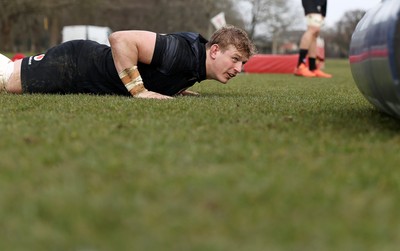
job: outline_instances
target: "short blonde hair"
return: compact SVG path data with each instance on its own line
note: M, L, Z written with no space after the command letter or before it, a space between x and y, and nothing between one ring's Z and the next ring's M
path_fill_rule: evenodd
M222 51L228 49L229 45L233 45L239 52L243 53L243 56L249 58L256 53L256 49L254 44L249 38L245 31L232 25L228 25L221 28L214 32L206 45L208 50L214 43L220 46Z

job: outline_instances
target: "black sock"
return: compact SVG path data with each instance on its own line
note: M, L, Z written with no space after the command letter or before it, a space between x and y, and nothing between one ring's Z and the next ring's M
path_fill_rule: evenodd
M303 63L305 64L306 63L306 59L308 52L308 50L304 49L300 49L299 54L298 66Z
M316 58L311 58L309 57L308 59L309 63L309 67L310 71L316 70L317 69L316 64Z

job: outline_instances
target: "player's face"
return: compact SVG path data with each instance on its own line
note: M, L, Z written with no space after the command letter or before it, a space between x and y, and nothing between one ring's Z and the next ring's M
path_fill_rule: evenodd
M230 46L223 52L217 45L215 56L215 66L214 70L215 75L215 79L225 84L231 79L241 72L243 65L247 60L234 46Z

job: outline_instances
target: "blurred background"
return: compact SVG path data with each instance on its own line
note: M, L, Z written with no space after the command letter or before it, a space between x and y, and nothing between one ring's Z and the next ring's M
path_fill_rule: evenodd
M288 54L297 53L299 40L306 27L304 20L304 15L300 0L144 0L40 0L0 0L0 51L13 53L22 52L37 53L62 42L62 31L65 26L76 25L91 25L107 27L112 30L139 29L165 33L181 31L196 31L208 38L215 29L209 20L223 11L227 23L244 28L255 42L259 53L278 54ZM343 58L348 57L348 50L352 33L356 25L365 13L364 10L353 9L342 13L340 20L331 25L324 27L321 35L325 41L325 56Z

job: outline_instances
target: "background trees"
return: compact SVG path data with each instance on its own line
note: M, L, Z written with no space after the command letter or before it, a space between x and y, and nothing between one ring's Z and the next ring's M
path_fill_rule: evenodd
M358 23L364 15L366 11L358 10L352 10L354 11L349 11L343 14L341 20L337 22L335 26L324 32L324 37L326 42L326 46L327 56L334 57L346 57L348 56L351 39L352 34L356 27Z
M24 51L39 52L61 42L61 32L63 27L67 25L91 25L108 26L113 30L136 29L143 29L166 33L178 31L197 31L208 38L214 30L209 20L223 10L228 23L244 28L248 31L251 38L255 41L261 53L279 53L279 49L285 43L297 44L306 25L302 25L303 19L303 13L300 5L293 6L290 1L284 0L144 0L53 0L0 0L0 51L19 52ZM348 52L348 45L355 26L364 13L360 10L349 13L345 13L342 21L323 34L326 41L327 55L338 56L345 56Z
M113 30L130 29L146 29L164 33L182 30L194 30L205 35L209 34L213 31L209 19L221 11L225 11L227 15L227 20L232 24L243 26L241 16L232 6L233 0L154 0L87 0L83 1L71 0L0 0L0 48L5 51L32 50L41 50L61 42L61 31L63 26L86 24L108 26Z
M254 40L258 39L266 41L270 41L271 53L278 54L278 46L282 43L283 39L282 35L291 29L294 29L297 24L301 21L301 9L290 6L291 2L284 0L244 0L244 2L249 4L250 12L249 23L248 28L250 37Z

